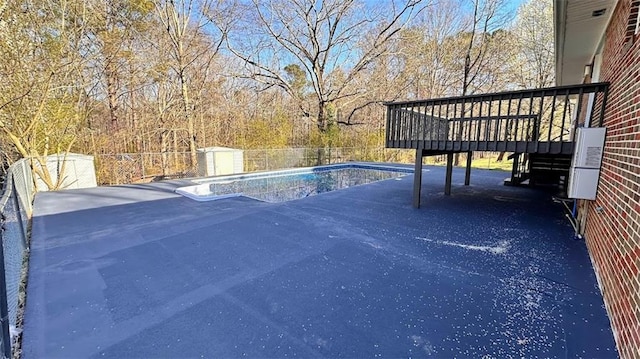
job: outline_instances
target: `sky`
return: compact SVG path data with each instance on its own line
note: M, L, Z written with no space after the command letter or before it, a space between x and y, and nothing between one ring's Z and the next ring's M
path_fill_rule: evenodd
M517 10L520 5L525 2L530 1L537 1L535 0L502 0L506 2L507 9L505 10L515 16ZM364 0L365 3L372 6L378 4L382 4L392 0ZM460 3L464 3L472 0L456 0ZM434 1L439 1L437 0L431 0Z
M514 13L515 13L518 8L522 3L527 2L524 0L507 0L507 5L510 11ZM532 1L536 1L534 0L529 0Z

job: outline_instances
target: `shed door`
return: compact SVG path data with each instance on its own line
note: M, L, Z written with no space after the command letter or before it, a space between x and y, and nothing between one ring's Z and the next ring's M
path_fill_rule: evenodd
M223 151L215 153L215 175L219 175L234 174L234 159L233 152L229 151Z

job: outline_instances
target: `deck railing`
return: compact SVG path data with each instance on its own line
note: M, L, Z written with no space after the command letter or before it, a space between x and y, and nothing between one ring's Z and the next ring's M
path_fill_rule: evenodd
M411 148L438 151L454 152L473 151L502 151L532 153L572 153L575 128L586 120L593 126L600 126L603 120L608 88L608 82L527 90L413 101L386 103L387 109L386 144L388 148Z

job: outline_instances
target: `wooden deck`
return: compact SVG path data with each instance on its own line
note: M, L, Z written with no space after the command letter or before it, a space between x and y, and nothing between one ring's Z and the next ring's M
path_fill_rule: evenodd
M591 126L601 126L604 115L609 83L596 83L558 87L413 101L387 103L386 148L416 149L414 188L414 206L419 208L422 160L423 156L448 154L445 194L450 194L453 153L481 151L510 152L516 154L533 154L556 155L560 157L570 157L574 150L574 138L577 127L586 123ZM523 171L521 167L527 161L514 161L512 182L516 180L515 175ZM469 184L470 161L467 161L467 174L464 184Z

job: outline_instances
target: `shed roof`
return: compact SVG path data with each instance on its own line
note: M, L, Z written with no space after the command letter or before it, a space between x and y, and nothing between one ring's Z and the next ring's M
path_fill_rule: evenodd
M47 156L48 159L58 160L66 157L66 160L89 160L93 161L94 157L90 155L83 154L77 153L58 153L56 154L52 154Z

